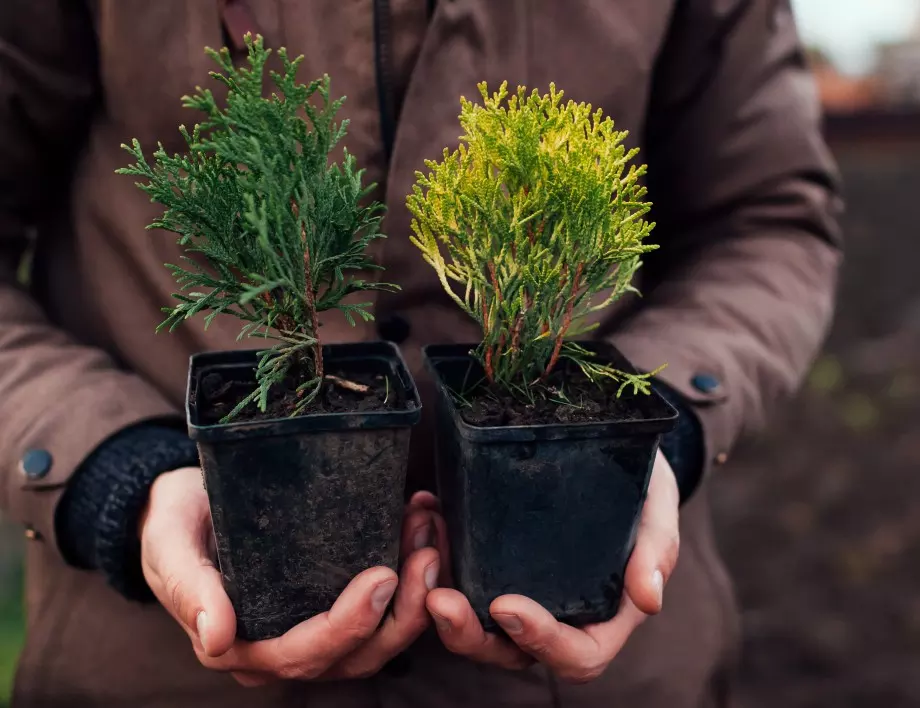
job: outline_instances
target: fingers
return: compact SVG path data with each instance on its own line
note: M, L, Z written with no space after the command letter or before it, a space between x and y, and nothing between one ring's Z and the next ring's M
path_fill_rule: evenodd
M436 587L440 564L437 552L434 548L425 548L411 555L402 569L398 588L393 604L393 612L389 614L380 628L370 639L342 661L326 678L364 678L375 674L390 660L405 650L421 635L431 622L425 603L428 592Z
M375 674L388 662L411 645L431 622L425 606L425 599L430 589L436 586L440 560L435 549L427 548L411 555L403 567L393 605L393 610L380 625L383 609L375 608L373 617L359 628L349 629L348 625L362 611L361 602L356 596L364 590L349 585L330 612L329 620L324 626L316 623L322 616L309 620L280 638L254 644L241 644L209 667L233 671L234 678L243 686L260 686L275 678L310 680L349 679L362 678ZM357 581L364 582L369 574L378 576L378 584L371 588L371 605L375 593L388 594L380 588L396 587L389 570L377 568L358 576ZM341 640L350 636L355 640L347 645Z
M438 512L432 512L432 520L434 531L434 545L438 552L441 562L441 567L438 585L440 587L453 587L453 580L451 571L450 550L446 523L442 515Z
M429 590L437 586L441 565L438 551L431 547L444 523L437 511L438 501L432 494L418 495L408 507L402 544L422 547L408 555L400 577L387 568L371 568L354 578L329 611L302 623L279 638L255 643L234 642L236 625L233 608L223 588L219 572L213 564L209 544L213 536L206 494L201 484L200 469L186 469L161 475L151 490L151 496L140 526L144 575L157 598L190 636L199 659L207 668L230 672L243 686L260 686L277 679L308 679L367 676L375 672L410 645L431 622L424 602ZM399 585L401 589L395 599L392 613L380 624Z
M642 513L635 547L626 570L625 582L626 592L639 610L647 614L657 614L662 608L664 587L676 565L679 552L679 493L673 472L663 456L659 453L654 466L647 497Z
M220 574L207 557L186 545L187 541L177 528L174 539L164 539L163 543L176 549L156 571L155 577L148 577L148 583L155 595L164 607L179 623L208 656L219 656L229 650L233 643L236 629L235 613L222 585Z
M235 614L221 582L220 574L211 561L208 548L208 540L212 532L206 497L201 485L200 470L184 469L164 474L154 485L143 524L141 538L143 572L149 586L159 601L187 632L198 650L211 657L225 653L233 643L236 625Z
M422 491L415 492L408 503L410 510L425 509L432 511L440 511L440 501L436 495L429 491Z
M511 643L496 635L484 631L467 598L457 591L450 589L437 589L428 594L427 607L433 619L442 642L449 651L478 662L491 664L507 669L521 669L533 663L533 658Z
M506 595L495 600L490 607L490 613L520 650L547 666L562 680L573 683L582 683L597 679L617 654L633 631L646 617L626 598L615 618L608 622L579 629L559 622L544 608L530 599L517 595Z
M415 493L406 505L401 537L401 553L406 557L410 554L423 548L436 545L437 537L437 531L435 525L435 517L440 515L440 502L435 495L427 491L421 491Z
M279 638L252 643L238 642L224 655L216 659L202 661L209 668L228 671L269 674L278 678L308 680L320 678L335 664L354 651L374 634L397 587L398 580L394 571L379 567L366 570L354 578L339 597L331 609L300 624Z
M401 556L405 557L421 548L432 547L437 549L441 562L441 570L438 582L438 587L449 587L453 585L450 569L450 557L446 523L440 512L440 501L432 492L422 491L414 494L407 505L402 531L401 544Z
M433 518L434 514L430 510L408 507L403 523L400 546L401 555L404 561L411 554L417 551L434 545L436 531Z
M234 679L242 686L248 688L254 688L266 685L275 681L275 678L264 673L248 672L230 672Z

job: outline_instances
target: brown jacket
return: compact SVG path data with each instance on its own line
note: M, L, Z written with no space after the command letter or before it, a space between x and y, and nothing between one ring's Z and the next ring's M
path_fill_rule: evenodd
M420 344L474 339L474 326L462 318L407 240L409 218L404 202L416 169L457 141L459 96L475 97L477 81L545 88L553 80L573 99L591 101L628 129L650 167L649 185L662 249L646 259L640 303L603 320L600 331L643 368L669 363L662 377L693 402L703 424L708 460L722 463L741 432L761 425L768 407L792 393L818 347L831 315L839 252L833 172L820 134L815 92L805 68L787 0L441 0L428 23L425 0L250 0L249 4L204 0L4 0L0 11L0 507L28 530L28 638L17 681L15 706L229 706L628 705L683 707L715 704L736 638L730 587L713 548L704 488L682 510L682 559L666 594L665 612L642 627L602 680L582 688L557 687L539 668L513 676L446 656L428 636L409 653L409 671L345 685L284 685L252 693L198 666L184 634L159 607L131 604L106 587L98 576L66 567L58 552L52 518L63 488L86 455L117 430L141 421L179 414L189 353L236 346L237 322L218 322L205 334L197 321L170 336L153 333L174 288L164 264L177 256L171 236L142 230L158 211L130 181L113 173L127 158L118 145L136 136L148 147L159 139L170 149L180 148L177 124L194 122L178 98L207 79L210 66L202 51L257 28L270 44L305 54L304 79L327 71L351 121L348 143L390 207L380 257L403 292L378 298L378 321L402 317L411 329L402 345L418 375ZM45 449L54 457L49 474L33 480L21 473L20 458L28 449ZM331 317L323 329L329 341L377 337L373 323L352 328ZM32 235L36 244L30 289L16 286L16 266ZM381 99L391 115L401 106L389 164L382 138ZM430 435L417 434L415 480L424 481ZM721 385L701 392L691 384L696 373L713 374ZM389 18L377 16L384 51L375 51L375 13L389 4Z

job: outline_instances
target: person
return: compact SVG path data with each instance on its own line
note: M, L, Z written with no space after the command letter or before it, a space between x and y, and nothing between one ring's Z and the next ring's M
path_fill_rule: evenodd
M727 705L740 637L731 588L715 549L706 494L712 470L725 462L740 434L763 424L768 409L793 393L818 348L831 315L840 253L837 178L821 136L818 105L787 0L496 2L492 0L252 1L5 0L0 11L0 311L0 507L27 535L27 634L14 689L13 706L584 706L635 705L672 708ZM204 47L228 45L239 53L247 30L304 57L303 78L329 72L351 124L346 142L388 206L387 241L375 254L402 291L377 298L375 324L323 323L327 341L384 338L400 343L430 403L432 387L419 368L422 344L476 339L475 327L454 309L410 243L405 196L424 161L457 144L459 96L475 96L478 81L546 89L550 82L609 113L642 149L661 249L648 256L640 278L644 296L604 318L598 330L645 371L667 362L657 385L682 408L682 425L661 446L626 581L628 598L613 621L581 629L560 625L528 598L504 596L491 608L506 634L485 634L466 602L444 579L449 555L431 479L431 433L415 433L400 572L374 567L355 578L332 609L273 640L248 644L234 639L234 617L209 548L209 518L194 447L184 433L181 411L188 356L196 351L237 347L235 321L180 328L172 337L153 333L175 286L163 264L178 256L172 237L143 231L158 211L130 181L113 173L127 161L119 146L133 138L181 150L177 125L195 121L178 99L209 79ZM30 278L24 286L16 273L31 252Z

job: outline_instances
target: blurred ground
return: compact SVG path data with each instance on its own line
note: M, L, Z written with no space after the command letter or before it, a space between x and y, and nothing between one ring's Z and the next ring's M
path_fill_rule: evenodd
M824 357L818 362L799 401L777 415L769 433L744 445L712 486L719 534L744 610L745 648L740 695L742 708L897 708L920 705L920 434L920 118L917 139L877 143L850 139L835 148L846 178L850 204L847 225L848 257L841 288L839 315ZM0 706L4 701L22 633L19 558L21 531L0 532Z
M846 221L848 253L841 289L839 315L823 358L818 362L800 399L778 416L767 434L743 446L713 486L719 541L733 575L744 612L745 641L741 691L743 708L896 708L920 705L920 387L920 142L855 143L835 146L847 184L849 211Z
M10 690L16 657L23 638L22 599L21 541L22 535L19 530L0 521L0 707L5 706Z

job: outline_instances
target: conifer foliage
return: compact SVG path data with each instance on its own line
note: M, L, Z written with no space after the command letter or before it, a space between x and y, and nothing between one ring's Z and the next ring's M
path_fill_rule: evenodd
M265 411L270 388L292 374L299 382L296 416L316 398L325 380L319 318L323 311L338 310L354 326L356 317L371 321L370 303L344 302L352 293L395 286L362 279L361 272L379 269L366 252L370 242L384 237L379 229L384 207L378 203L364 204L373 186L362 186L363 173L346 150L341 164L328 164L331 153L346 133L347 121L336 122L336 114L345 99L332 99L328 75L305 86L295 78L302 57L291 60L283 47L277 51L281 72L269 72L271 96L265 97L265 68L270 53L260 37L247 36L248 67L235 67L227 49L207 51L221 69L210 74L227 88L226 101L218 102L211 90L198 88L194 95L183 97L183 106L204 113L204 120L191 130L179 127L186 144L185 154L168 155L161 143L148 162L138 141L124 147L137 162L118 172L140 178L138 186L165 210L149 227L174 232L187 254L178 265L168 264L180 290L161 327L172 330L189 317L205 312L205 328L219 314L233 315L244 322L239 337L258 336L276 339L274 346L260 353L256 376L259 387L226 418L231 418L254 400Z
M483 100L482 106L463 99L460 120L464 132L458 151L444 150L443 161L426 161L430 174L420 173L407 205L413 215L413 241L455 302L481 325L484 339L475 352L490 382L526 400L548 387L547 381L561 360L573 360L592 381L613 380L636 391L649 392L648 376L622 372L596 361L592 354L573 340L593 329L586 319L630 291L642 254L657 247L644 241L654 226L643 218L651 207L640 179L647 168L631 164L639 150L623 146L628 133L616 131L613 121L587 104L562 101L563 93L551 85L548 96L521 87L511 96L505 83L491 96L485 83L479 85Z

